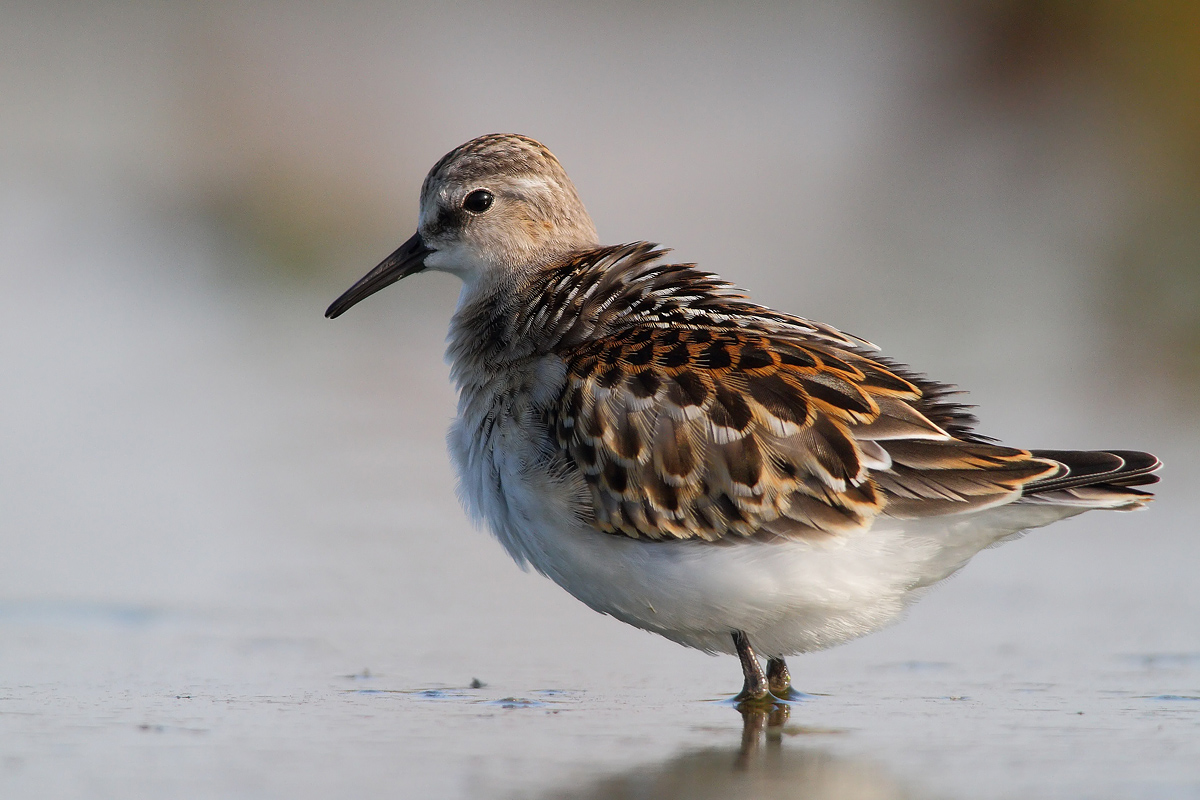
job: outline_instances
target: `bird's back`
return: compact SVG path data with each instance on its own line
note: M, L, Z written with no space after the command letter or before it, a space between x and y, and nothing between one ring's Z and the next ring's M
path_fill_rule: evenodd
M1036 452L1002 446L974 433L974 418L955 399L953 390L878 356L867 342L832 328L755 305L739 289L689 265L664 264L654 246L641 243L576 253L536 274L509 303L495 302L470 322L460 321L451 351L462 384L464 356L471 355L479 373L502 372L509 380L479 381L498 402L515 394L511 376L539 365L545 385L525 391L541 395L545 451L584 480L592 525L600 532L653 540L834 536L869 527L878 515L908 519L975 512L1016 501L1084 507L1138 507L1148 498L1137 486L1151 482L1158 461L1144 454ZM469 353L463 339L492 350Z

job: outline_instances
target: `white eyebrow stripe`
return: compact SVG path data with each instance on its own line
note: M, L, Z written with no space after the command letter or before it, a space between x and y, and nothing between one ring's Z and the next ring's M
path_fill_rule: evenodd
M520 176L505 177L499 185L489 185L483 182L474 182L468 185L467 193L479 189L487 189L494 192L508 190L519 196L526 197L540 193L544 194L554 189L554 181L534 175L522 175ZM423 202L418 221L421 227L433 222L441 205L451 206L449 185L440 185L431 193L433 202Z
M543 192L552 188L552 182L542 177L529 175L531 176L520 176L508 178L505 182L505 188L515 189L520 194L522 190L536 192L540 191Z

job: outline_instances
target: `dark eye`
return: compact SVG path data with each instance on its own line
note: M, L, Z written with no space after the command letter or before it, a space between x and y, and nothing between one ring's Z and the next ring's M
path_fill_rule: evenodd
M494 199L493 194L485 189L479 189L471 192L467 195L461 206L466 210L473 213L480 214L486 211L492 206Z

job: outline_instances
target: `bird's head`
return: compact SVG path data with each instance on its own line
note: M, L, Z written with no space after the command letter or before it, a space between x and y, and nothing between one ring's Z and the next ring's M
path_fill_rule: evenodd
M568 252L598 245L596 230L563 167L547 148L530 138L514 134L490 134L473 140L448 153L431 169L422 186L418 232L332 304L325 315L334 318L359 301L398 280L422 270L438 270L458 275L469 287L482 282L502 282Z

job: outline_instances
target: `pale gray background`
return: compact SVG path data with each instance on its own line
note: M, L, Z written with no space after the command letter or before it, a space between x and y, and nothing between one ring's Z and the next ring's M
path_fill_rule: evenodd
M1200 15L1187 4L958 3L564 4L148 3L6 3L0 11L0 789L5 797L1078 797L1200 797L1200 541L1196 529L1200 310ZM457 287L448 276L417 276L329 323L324 306L413 231L419 182L434 160L468 137L517 130L547 142L571 173L606 242L653 239L749 288L758 299L879 341L887 353L971 390L986 432L1022 446L1149 448L1167 461L1159 502L1139 515L1091 514L985 554L893 629L837 650L793 660L797 686L820 695L794 708L781 745L736 766L742 723L725 699L741 685L735 660L702 656L590 612L544 579L524 574L459 511L442 438L454 401L440 351Z

